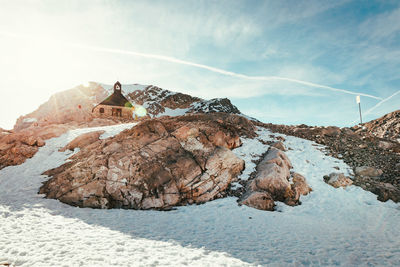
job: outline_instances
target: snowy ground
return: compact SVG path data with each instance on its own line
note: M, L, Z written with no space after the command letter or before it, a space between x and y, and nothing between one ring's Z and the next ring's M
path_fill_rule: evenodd
M278 208L280 212L265 212L237 205L235 198L220 199L203 205L182 207L168 212L124 210L100 210L76 208L61 203L56 200L45 199L37 193L42 181L49 179L42 172L62 164L71 154L57 151L80 133L100 129L96 128L74 130L60 137L49 140L33 158L18 166L8 167L0 171L0 261L22 266L127 266L146 265L233 266L256 265L281 266L324 265L353 266L358 265L400 266L400 207L392 202L382 203L377 201L375 195L353 186L346 189L335 189L325 184L322 176L336 170L332 167L337 166L346 173L349 168L341 161L324 155L314 143L293 137L286 137L285 145L293 149L287 152L295 170L305 176L314 191L309 196L302 198L302 206L290 207L280 204ZM252 171L251 158L261 154L267 147L254 140L244 140L244 146L234 151L246 159L247 168L242 178ZM99 127L107 131L103 137L107 137L134 125ZM267 140L271 133L260 129L260 138Z

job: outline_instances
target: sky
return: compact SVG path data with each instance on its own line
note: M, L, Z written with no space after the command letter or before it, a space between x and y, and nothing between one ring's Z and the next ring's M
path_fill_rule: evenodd
M297 124L350 126L360 122L356 95L360 94L364 121L372 120L400 108L400 1L394 1L208 1L175 0L165 1L38 1L0 0L0 98L4 102L0 106L0 127L10 129L18 117L31 112L55 93L91 81L112 84L117 80L124 84L151 84L167 89L205 98L228 97L243 113L265 122L284 124Z

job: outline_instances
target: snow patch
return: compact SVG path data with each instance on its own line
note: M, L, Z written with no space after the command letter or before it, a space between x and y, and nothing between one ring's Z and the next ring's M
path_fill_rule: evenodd
M189 110L188 108L184 109L178 109L180 108L175 109L165 108L165 111L163 113L159 113L156 117L167 116L178 116L185 115L188 111Z
M23 121L25 123L30 123L37 122L37 119L35 118L24 118Z

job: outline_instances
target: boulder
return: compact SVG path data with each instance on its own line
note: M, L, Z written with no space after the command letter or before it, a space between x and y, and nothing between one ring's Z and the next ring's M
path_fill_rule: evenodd
M260 210L273 211L275 206L274 201L270 194L267 192L252 192L241 201L241 204L243 204L250 207L255 208Z
M377 177L381 176L383 172L382 171L381 169L377 169L373 167L366 166L362 166L360 167L356 167L354 171L355 173L355 175L364 176L373 177Z
M292 185L292 189L299 193L301 195L308 195L312 190L312 189L307 183L305 177L298 173L294 172L292 175L292 180L293 184Z
M336 188L349 186L353 184L353 181L348 177L347 177L342 173L331 173L331 174L324 176L324 181L330 185Z
M240 203L259 209L268 210L273 210L274 205L274 201L280 201L292 206L300 205L300 195L307 195L311 190L303 176L297 173L289 173L292 166L290 161L284 152L274 147L270 147L269 149L258 164L256 168L255 178L249 181L245 192L240 201Z

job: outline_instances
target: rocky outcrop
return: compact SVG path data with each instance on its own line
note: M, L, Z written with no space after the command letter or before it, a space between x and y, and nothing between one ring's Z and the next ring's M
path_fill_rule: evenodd
M171 118L165 117L158 120L150 120L144 121L129 130L125 130L115 137L103 140L98 140L84 147L76 154L71 157L69 162L55 169L49 170L45 174L53 177L40 188L40 193L45 194L49 198L54 198L69 204L82 207L103 208L160 209L169 209L174 206L195 203L201 203L225 196L228 188L244 168L244 161L229 150L241 145L239 136L245 135L250 137L255 135L253 125L242 117L226 114L200 114Z
M161 115L166 112L166 109L174 110L179 109L183 110L182 112L187 114L194 113L206 113L221 112L233 114L240 114L240 111L226 98L221 98L206 100L181 93L174 92L160 88L156 86L148 85L144 89L136 90L127 94L128 99L135 103L146 106L149 115L153 117Z
M326 183L336 188L349 186L353 184L353 181L348 177L347 177L342 173L332 173L330 174L323 177L323 178Z
M307 195L312 189L308 186L304 177L297 173L291 173L290 170L292 166L290 161L284 152L274 147L270 147L269 149L257 166L256 171L255 178L249 181L246 191L242 197L240 202L245 205L259 209L272 211L274 208L274 201L280 201L292 206L300 204L299 200L301 195Z
M305 125L290 126L282 125L266 124L258 122L253 122L259 126L267 128L271 131L307 139L326 146L326 154L341 159L354 169L356 175L353 180L353 184L359 186L378 195L378 200L388 199L387 197L397 202L400 197L396 192L400 192L400 168L395 167L400 161L400 144L390 139L383 139L374 135L368 131L368 126L363 127L357 126L350 128L324 127L313 127ZM358 175L356 169L364 166L368 166L380 171L379 173L364 175ZM387 185L392 185L396 190L389 190ZM397 118L394 112L389 118ZM391 132L390 128L386 128L385 132ZM393 120L391 126L397 125ZM385 135L377 135L385 137Z
M399 143L400 141L400 109L395 111L387 114L379 118L363 124L362 127L358 126L354 126L353 129L358 133L365 135L367 134L386 139Z
M96 132L91 132L84 134L81 135L77 137L69 143L64 147L59 150L59 151L74 150L75 148L79 148L81 149L86 146L93 143L98 140L99 140L100 135L101 135L106 131L94 131Z
M54 137L58 136L70 129L68 126L62 125L51 125L44 127L31 127L27 129L24 129L18 132L9 132L3 135L0 135L0 169L9 166L22 164L28 158L33 157L38 150L38 148L45 145L45 140Z

